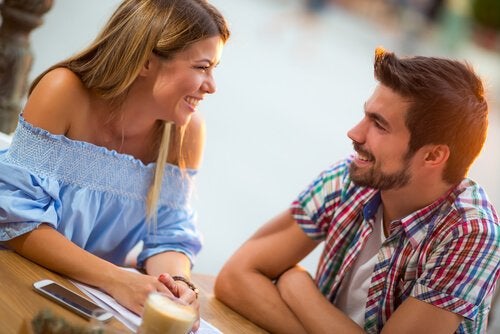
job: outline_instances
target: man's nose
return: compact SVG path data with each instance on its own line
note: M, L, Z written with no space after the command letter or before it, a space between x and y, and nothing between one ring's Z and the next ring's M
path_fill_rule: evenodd
M365 139L366 129L366 123L362 120L347 132L347 136L354 142L360 143L364 143Z

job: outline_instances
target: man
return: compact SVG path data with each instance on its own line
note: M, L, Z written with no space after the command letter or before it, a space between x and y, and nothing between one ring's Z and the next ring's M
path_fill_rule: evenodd
M364 118L347 133L353 143L356 154L332 166L319 175L287 210L259 229L228 261L217 278L215 292L219 299L254 322L273 333L485 333L491 300L499 273L500 241L498 216L481 186L464 177L485 142L488 111L481 82L469 65L454 60L426 57L400 58L380 48L375 51L374 70L378 85L364 106ZM325 242L314 280L297 263L313 250L321 241Z

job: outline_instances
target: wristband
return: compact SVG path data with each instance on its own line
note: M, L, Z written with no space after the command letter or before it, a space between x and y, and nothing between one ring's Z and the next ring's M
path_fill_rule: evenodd
M183 282L195 293L196 297L197 298L198 298L199 290L193 283L186 278L182 276L172 276L172 279L175 281L181 281Z

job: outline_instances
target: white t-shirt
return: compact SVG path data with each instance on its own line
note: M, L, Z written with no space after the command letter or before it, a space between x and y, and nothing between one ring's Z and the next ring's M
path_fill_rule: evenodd
M358 258L355 262L351 270L346 276L340 286L338 295L335 302L336 306L360 326L364 328L365 316L365 309L368 292L374 267L377 262L377 254L383 242L386 238L384 234L383 223L382 206L380 205L375 218L373 230L368 239Z

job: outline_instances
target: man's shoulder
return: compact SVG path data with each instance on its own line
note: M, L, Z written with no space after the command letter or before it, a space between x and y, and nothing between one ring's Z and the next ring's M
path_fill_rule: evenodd
M330 193L335 193L340 202L358 202L365 204L374 194L378 192L376 189L368 188L363 186L359 186L352 182L349 171L353 158L353 154L332 164L321 173L319 178L315 181L317 186L319 182L325 191L326 190Z
M493 205L490 201L484 188L471 179L465 178L456 186L451 195L450 198L452 202L452 207L464 221L479 220L484 220L489 221L498 225L499 224L499 220L497 212Z
M321 177L325 179L338 180L343 183L350 183L349 169L352 162L353 158L352 156L348 156L331 164L321 172Z

